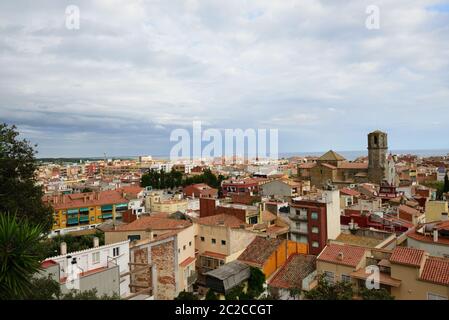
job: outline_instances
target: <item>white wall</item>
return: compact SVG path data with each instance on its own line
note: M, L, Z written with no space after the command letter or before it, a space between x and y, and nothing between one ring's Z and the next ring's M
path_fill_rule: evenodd
M71 252L67 254L48 258L45 260L52 260L58 263L60 270L60 277L64 278L69 276L70 269L72 268L71 263L74 257L77 260L76 264L78 272L86 272L101 268L106 268L114 266L114 263L119 266L120 275L129 271L129 240L75 252ZM123 282L120 283L120 296L126 296L129 292L129 276L121 279ZM114 248L119 248L119 253L117 257L113 255ZM99 262L94 262L94 255L99 252Z
M338 236L341 230L340 217L341 213L340 208L340 199L338 190L325 190L324 193L326 201L327 213L327 229L328 239L335 240Z

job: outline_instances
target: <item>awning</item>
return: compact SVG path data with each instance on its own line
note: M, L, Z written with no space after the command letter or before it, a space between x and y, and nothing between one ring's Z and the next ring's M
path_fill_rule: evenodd
M388 274L381 272L379 274L379 282L384 285L395 287L399 287L401 284L401 280L395 279L393 278ZM366 273L364 268L362 268L350 274L351 277L357 279L365 280L370 276L374 274L370 273L371 272Z

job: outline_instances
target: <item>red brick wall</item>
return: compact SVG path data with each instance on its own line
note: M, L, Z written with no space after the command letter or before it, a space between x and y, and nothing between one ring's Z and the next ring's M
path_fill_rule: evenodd
M151 247L152 262L154 267L156 268L157 282L157 287L155 297L156 300L171 300L176 297L175 264L175 245L174 240L160 244Z
M205 217L215 215L215 206L216 200L211 198L200 198L200 217Z

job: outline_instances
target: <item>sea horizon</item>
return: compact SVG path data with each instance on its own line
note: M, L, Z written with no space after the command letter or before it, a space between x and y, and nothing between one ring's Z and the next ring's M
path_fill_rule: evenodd
M415 155L419 157L445 156L449 155L449 148L447 149L407 149L389 150L389 153L396 155ZM307 151L303 152L299 151L300 152L279 152L279 159L284 158L288 158L297 156L301 157L312 156L322 156L326 151ZM82 160L100 160L104 159L104 156L84 156L80 157L76 156L63 156L59 157L37 157L38 160L75 160L73 159ZM367 156L369 151L363 150L342 151L334 150L338 153L350 161L352 161L360 157ZM108 156L107 159L137 159L141 156L146 156L142 154L138 156L134 155L128 155ZM157 160L169 160L170 155L148 155Z

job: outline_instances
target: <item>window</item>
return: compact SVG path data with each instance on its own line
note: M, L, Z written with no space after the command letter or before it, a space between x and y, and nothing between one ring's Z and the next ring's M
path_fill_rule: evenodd
M183 250L186 250L186 245L184 245L183 248Z
M100 252L96 252L92 253L92 263L95 264L100 262Z
M317 227L312 227L312 233L318 234L319 232L319 228Z
M113 247L113 257L115 257L119 256L120 252L119 247L115 247L114 249Z
M427 300L448 300L448 298L447 297L432 293L428 292L427 295Z
M90 220L93 221L94 221L95 217L91 217Z
M312 247L317 248L319 247L319 243L315 241L313 242L312 243Z
M316 220L318 220L318 213L316 212L312 212L311 215L311 219Z
M200 237L200 239L203 243L205 240L205 238L204 237Z
M128 235L128 240L132 241L136 241L141 239L141 236L139 235Z
M212 244L216 244L216 239L212 238L211 240Z
M351 282L351 277L349 275L343 274L342 273L341 278L342 282Z
M192 242L190 240L189 242L189 247L193 246L192 245Z
M327 282L332 284L333 282L334 284L334 274L333 272L325 271L324 274L324 278L326 282L327 280Z
M226 241L225 240L221 240L221 243L222 245L226 245Z

